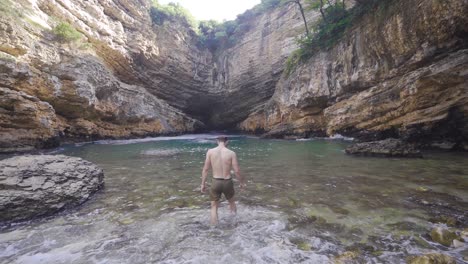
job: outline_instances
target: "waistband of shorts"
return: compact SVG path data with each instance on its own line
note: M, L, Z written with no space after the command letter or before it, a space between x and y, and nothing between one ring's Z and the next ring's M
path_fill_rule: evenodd
M217 178L213 177L214 180L232 180L232 178L224 179L226 178Z

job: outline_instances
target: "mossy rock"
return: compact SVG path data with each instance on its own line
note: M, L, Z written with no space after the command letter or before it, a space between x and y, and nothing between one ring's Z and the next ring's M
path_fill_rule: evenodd
M430 249L434 247L432 246L431 245L431 244L422 238L418 236L414 236L413 239L416 244L421 247L425 248L429 248Z
M289 241L297 246L297 248L303 251L307 251L311 250L311 245L305 241L299 238L293 238Z
M360 252L356 251L347 251L343 253L334 258L333 263L336 264L341 264L348 263L352 262L358 258L360 254Z
M441 244L448 247L451 246L453 240L458 238L458 236L453 232L441 227L436 227L434 228L433 228L430 234L431 238L433 241Z
M454 227L459 225L460 224L458 220L455 217L443 215L439 215L430 219L431 222L436 223L442 223L447 225L450 226Z
M451 257L447 255L436 253L429 253L431 254L427 254L420 256L412 256L407 259L407 264L456 264L456 261Z

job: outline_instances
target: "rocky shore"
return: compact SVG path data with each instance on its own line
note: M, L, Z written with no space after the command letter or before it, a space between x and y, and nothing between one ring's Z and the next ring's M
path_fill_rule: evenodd
M64 156L65 155L26 155L24 156L17 156L0 161L0 223L3 224L11 222L22 221L53 214L62 210L75 207L87 201L90 197L104 186L104 175L103 170L91 163L80 158Z

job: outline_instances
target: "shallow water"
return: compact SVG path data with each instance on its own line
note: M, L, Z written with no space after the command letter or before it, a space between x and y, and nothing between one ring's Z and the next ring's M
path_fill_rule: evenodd
M357 252L354 263L404 263L407 256L438 251L453 256L461 263L468 248L451 249L430 242L427 234L434 225L430 219L442 214L457 218L461 227L467 227L468 195L468 166L466 154L430 153L423 159L390 159L353 157L343 154L348 141L319 139L304 141L265 140L239 136L232 139L230 147L237 152L242 170L248 179L247 190L237 195L239 201L237 217L230 214L225 201L220 208L220 226L209 227L209 197L199 193L200 175L206 150L214 145L213 135L189 135L181 137L100 142L65 147L53 152L85 158L101 166L105 172L105 189L79 208L61 213L57 216L12 227L0 231L0 263L333 263L336 257L346 251Z

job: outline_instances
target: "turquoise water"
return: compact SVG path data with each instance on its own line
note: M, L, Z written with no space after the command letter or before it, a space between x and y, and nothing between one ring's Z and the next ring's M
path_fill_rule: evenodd
M237 216L230 215L226 201L220 208L220 226L209 227L209 196L199 192L201 170L207 149L215 146L212 135L188 135L180 137L116 141L103 141L92 144L70 145L54 151L55 153L81 157L100 165L105 171L105 189L79 208L61 213L57 216L9 228L0 232L0 263L222 263L332 263L346 251L353 252L355 258L345 263L405 263L407 256L433 252L445 253L461 261L468 248L448 248L432 243L426 234L436 225L430 220L438 216L448 216L458 219L458 228L467 227L468 195L468 158L467 154L435 153L426 154L424 159L392 159L353 157L343 153L348 141L320 139L304 141L267 140L240 136L233 137L229 147L238 153L241 170L248 180L247 190L236 194L239 202Z

